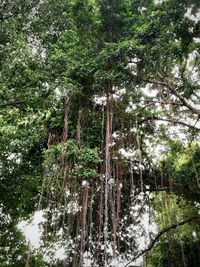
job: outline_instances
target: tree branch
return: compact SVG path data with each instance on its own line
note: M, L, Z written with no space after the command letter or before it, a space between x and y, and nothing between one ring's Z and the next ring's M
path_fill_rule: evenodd
M150 251L159 240L161 236L162 236L169 231L173 229L176 229L178 227L191 222L195 220L200 219L200 217L198 216L195 216L191 217L185 220L171 225L165 228L160 232L156 235L156 236L152 241L148 247L148 248L142 251L136 256L129 261L126 265L123 266L126 267L132 262L133 262L143 255Z
M169 122L179 124L183 126L188 127L194 130L199 131L200 131L200 128L197 127L184 122L175 120L173 119L161 118L154 116L150 116L148 117L147 117L144 119L138 122L138 124L142 124L147 121L150 120L157 120Z
M200 116L200 110L191 105L176 89L172 86L171 85L166 79L162 77L163 76L159 74L159 75L161 79L161 81L159 80L153 80L148 82L152 83L166 86L171 92L172 93L181 101L181 103L193 112L199 116Z

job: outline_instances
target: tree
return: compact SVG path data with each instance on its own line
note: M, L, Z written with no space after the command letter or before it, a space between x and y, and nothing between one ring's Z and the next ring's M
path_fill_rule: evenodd
M166 191L169 196L173 192L192 206L199 201L199 143L197 139L199 132L199 44L198 40L199 20L187 17L189 12L196 14L199 10L198 1L167 1L157 4L152 1L125 1L117 0L109 1L79 0L63 1L24 1L2 2L0 15L1 25L1 65L0 112L1 138L0 175L2 184L0 198L4 214L11 217L14 226L24 218L28 218L37 209L42 209L45 217L43 240L43 255L59 243L65 248L66 258L63 264L69 266L84 266L87 257L94 266L107 266L121 257L125 260L130 259L135 252L135 244L127 229L139 223L132 211L134 207L142 204L140 215L145 212L150 192ZM28 252L27 263L33 265L32 258ZM62 264L53 260L51 264Z

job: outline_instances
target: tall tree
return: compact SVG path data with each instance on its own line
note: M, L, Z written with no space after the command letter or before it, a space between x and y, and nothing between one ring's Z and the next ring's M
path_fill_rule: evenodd
M91 266L103 266L116 265L119 258L125 261L135 255L135 225L140 225L149 203L149 193L162 191L182 197L194 207L199 200L199 107L199 21L198 17L199 7L198 1L155 1L97 0L21 1L2 1L0 13L1 31L0 95L1 99L0 122L1 147L0 166L1 191L0 198L3 215L11 218L11 227L16 232L16 226L19 221L30 216L37 210L43 210L45 221L43 225L43 256L51 252L60 243L65 249L65 259L62 263L53 259L55 255L50 255L55 266L86 266L86 260L91 261ZM16 253L23 253L22 263L35 266L32 250L28 251L25 242L19 235L19 244L24 243L24 247ZM8 264L5 256L3 260L6 266L12 266L16 257L10 257ZM142 206L137 217L138 206ZM197 216L195 208L192 215Z

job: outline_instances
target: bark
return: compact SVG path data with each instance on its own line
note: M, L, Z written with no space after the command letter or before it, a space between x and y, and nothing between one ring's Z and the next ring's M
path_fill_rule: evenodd
M100 249L102 233L103 219L103 202L104 190L103 181L101 181L101 188L99 200L99 210L97 212L97 218L96 225L98 225L97 231L98 233L98 237L96 243L97 241L95 252L96 257L94 258L98 261L96 262L99 262L100 253Z
M117 187L116 191L117 189L116 204L116 232L120 233L119 228L120 217L120 213L121 201L120 203L121 198L120 197L121 193L120 182L119 175L118 166L116 166L116 173L117 183ZM117 245L117 249L120 250L119 243Z
M31 259L31 250L29 250L26 261L25 266L25 267L29 267L30 257Z
M111 86L109 85L107 89L107 93L106 112L106 145L105 164L105 212L104 231L104 245L105 249L104 253L105 259L105 266L107 266L107 255L108 237L108 201L109 187L109 183L111 171L110 166L110 148L111 136L112 128L113 110L112 95L110 94L111 90Z
M65 110L64 123L63 139L64 143L65 142L67 141L68 133L69 116L69 113L71 105L71 100L68 100L65 106Z
M117 246L116 247L117 241L116 242L117 235L117 223L116 219L117 221L116 214L116 204L115 195L116 185L114 181L114 186L110 188L110 196L112 211L112 217L113 233L113 256L115 260L116 256L116 248ZM113 176L115 176L115 173L113 169L112 174L113 172Z
M56 127L51 128L47 125L45 125L44 128L45 131L48 135L48 139L47 146L50 147L50 146L58 144L60 141L61 143L62 137L62 130L60 128Z
M81 106L79 109L78 115L77 126L77 136L76 138L77 146L80 147L81 137L81 121L83 113L83 110Z
M143 176L142 163L142 154L141 143L139 133L138 124L137 117L136 120L136 126L135 141L138 152L139 169L140 173L140 184L141 192L145 191L144 190Z
M82 208L82 217L81 215L82 223L81 236L80 253L80 267L84 266L83 265L83 257L85 245L86 231L86 220L87 216L88 202L88 186L86 186L83 190Z

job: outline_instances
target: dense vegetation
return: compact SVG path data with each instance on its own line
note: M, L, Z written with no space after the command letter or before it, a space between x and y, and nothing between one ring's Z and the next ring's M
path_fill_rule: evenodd
M1 0L0 5L0 100L0 240L0 266L74 266L120 266L125 266L129 260L135 259L141 254L146 266L190 267L200 265L200 229L199 224L200 202L200 148L199 144L200 118L199 94L200 78L200 9L198 0L168 0L164 1L142 0L25 0ZM29 219L37 211L43 211L41 246L39 250L29 245L17 226L21 221ZM61 247L64 251L64 258L56 259L56 250ZM146 223L155 228L146 232L143 224L147 216ZM140 248L141 239L145 238L145 244Z

